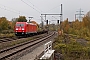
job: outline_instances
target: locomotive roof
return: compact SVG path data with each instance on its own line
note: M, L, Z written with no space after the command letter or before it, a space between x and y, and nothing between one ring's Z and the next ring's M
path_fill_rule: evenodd
M27 22L15 22L20 24L21 23L33 25L37 25L36 24Z

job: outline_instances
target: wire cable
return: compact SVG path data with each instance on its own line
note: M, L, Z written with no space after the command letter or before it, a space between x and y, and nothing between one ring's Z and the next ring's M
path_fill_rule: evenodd
M61 5L57 5L59 6L53 7L52 9L45 11L47 12L53 10Z
M18 14L20 13L7 9L2 7L0 7L0 8L5 10L11 12Z
M41 14L41 12L36 9L35 8L31 6L27 3L25 1L21 0L21 1L30 7L36 11Z
M31 2L28 0L27 1L33 5L33 7L37 8L41 13L42 11L40 9Z
M28 15L29 17L30 14L23 12L17 10L6 6L1 4L0 5L1 5L0 8L1 9L11 12L18 14L19 14L20 17L20 14ZM1 8L1 6L2 6L2 7Z

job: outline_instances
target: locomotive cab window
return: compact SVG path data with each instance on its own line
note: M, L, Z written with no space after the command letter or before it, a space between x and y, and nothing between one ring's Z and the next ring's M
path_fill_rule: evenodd
M25 25L23 24L16 24L16 26L21 27L19 26L23 27Z

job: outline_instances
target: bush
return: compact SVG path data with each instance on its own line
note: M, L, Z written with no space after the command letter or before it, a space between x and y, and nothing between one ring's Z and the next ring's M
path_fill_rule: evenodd
M90 47L87 49L89 58L90 60Z
M8 34L13 33L15 32L12 30L4 30L0 33L4 34Z
M66 44L58 44L53 47L56 49L61 49L66 48Z
M58 39L57 37L54 45L54 49L58 52L61 52L63 55L65 60L79 60L86 59L90 59L89 55L90 57L90 43L89 41L88 46L81 46L83 45L79 43L75 40L77 39L75 38L70 37L69 43L66 44L60 41L63 41L65 39L62 37L58 37ZM69 34L72 36L78 37L75 35Z
M87 41L90 41L90 37L85 37L86 42Z

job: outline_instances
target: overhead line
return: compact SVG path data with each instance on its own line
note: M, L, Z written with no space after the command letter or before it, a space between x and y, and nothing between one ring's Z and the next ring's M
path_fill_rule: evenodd
M25 15L30 15L28 13L22 12L14 9L1 4L0 5L2 5L2 7L0 7L1 9L11 12L15 13L20 15L21 14L25 13Z
M10 12L16 13L17 15L17 12L9 10L9 9L4 8L0 7L2 9L6 10ZM19 13L18 12L18 14L19 14Z
M35 7L42 12L42 11L31 2L28 0L27 1L33 5Z
M21 0L21 1L27 5L32 8L36 11L41 14L41 12L36 9L35 8L31 6L27 3L25 1Z
M52 9L45 11L47 12L52 10L60 6L59 4L58 6L54 7Z
M0 7L2 9L12 12L19 14L23 12L19 11L18 11L14 9L1 4L0 5L1 5L5 8Z

